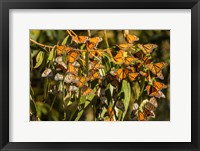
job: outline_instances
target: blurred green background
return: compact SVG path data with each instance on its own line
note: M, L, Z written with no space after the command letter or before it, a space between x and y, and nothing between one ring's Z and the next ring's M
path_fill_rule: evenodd
M47 81L43 78L40 77L45 68L45 62L37 69L33 69L35 62L30 58L30 73L31 93L34 93L34 101L35 102L30 101L31 108L30 113L31 111L31 120L36 120L39 118L43 121L48 120L46 121L53 120L63 120L66 115L64 114L62 101L55 101L54 105L55 106L51 107L51 101L45 100L45 85ZM158 44L158 49L152 53L153 60L156 62L164 61L165 62L170 63L170 30L129 30L129 33L136 35L139 39L138 43L143 43L141 44L149 43ZM163 74L165 78L162 82L166 84L168 88L162 91L166 94L166 98L158 99L158 107L155 112L156 114L156 118L150 120L161 121L166 121L170 120L170 64L163 70ZM53 46L57 44L61 44L63 40L68 34L66 30L30 30L30 39L34 40L42 44ZM124 43L123 32L122 30L107 30L107 35L108 41L110 48L116 44ZM107 46L104 37L104 30L91 30L91 37L97 36L103 38L103 42L99 43L99 48L105 49ZM31 43L30 48L30 57L33 58L38 52L41 48ZM78 35L83 35L88 36L88 30L73 30ZM37 107L38 117L34 116L34 102L38 106ZM52 97L53 100L53 94ZM51 110L51 112L48 111Z

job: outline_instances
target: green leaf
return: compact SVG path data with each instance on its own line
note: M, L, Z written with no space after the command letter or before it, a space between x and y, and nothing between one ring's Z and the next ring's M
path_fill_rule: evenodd
M142 91L139 90L141 90L139 85L138 82L134 82L132 87L133 95L134 99L138 99L139 97L143 92L145 84L146 83L142 82Z
M50 60L51 62L53 58L55 53L55 47L57 46L54 46L51 50L49 56L47 60L47 64Z
M82 96L81 95L79 104L81 104L85 103L87 99L86 100L86 96Z
M88 101L88 99L85 103L84 108L85 108L89 105L91 101Z
M37 54L36 59L36 66L35 64L34 68L38 68L42 63L44 58L44 52L41 51Z
M125 116L128 109L129 104L131 96L131 89L130 84L127 80L123 80L122 85L122 90L124 93L124 102L125 110L122 116L122 120L123 120Z
M87 97L88 100L91 101L92 101L95 96L95 94L89 94Z
M62 41L61 45L66 45L67 41L69 37L69 36L70 35L66 36L64 40Z
M79 111L75 120L76 121L78 121L81 117L84 111L85 110L80 110L82 111Z
M32 100L33 99L30 99L30 111L34 114L36 115L37 112L35 104ZM31 96L29 97L31 98Z

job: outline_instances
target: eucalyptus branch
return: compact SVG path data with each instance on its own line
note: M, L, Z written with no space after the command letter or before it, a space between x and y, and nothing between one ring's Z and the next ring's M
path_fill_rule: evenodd
M45 50L47 51L46 48L51 49L55 46L50 46L42 44L32 39L30 39L31 42L39 46ZM49 52L49 51L48 50L48 52Z

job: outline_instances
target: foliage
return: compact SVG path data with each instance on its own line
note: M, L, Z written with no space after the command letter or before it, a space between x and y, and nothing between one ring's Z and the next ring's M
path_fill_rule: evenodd
M45 30L30 30L30 34L31 42L30 47L31 51L30 56L30 69L31 75L30 79L31 83L30 90L30 116L31 120L55 120L78 121L86 120L89 121L118 121L137 120L141 121L152 120L169 120L169 35L169 31L136 31L126 30L122 31L112 30L102 30L75 31L69 30L65 31Z

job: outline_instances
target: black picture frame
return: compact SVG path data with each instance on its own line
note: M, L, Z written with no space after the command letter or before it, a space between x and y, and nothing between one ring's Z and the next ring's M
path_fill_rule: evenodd
M0 69L0 148L5 151L10 150L14 151L17 150L78 150L136 150L144 151L148 150L168 150L172 151L175 150L180 151L185 150L200 151L200 104L199 100L200 96L198 92L200 84L199 76L200 74L200 31L200 4L199 0L94 0L96 1L88 0L28 0L30 1L22 0L0 0ZM192 138L190 142L176 142L172 143L170 142L156 143L147 142L133 143L123 142L119 143L115 142L107 142L97 143L99 142L91 143L92 142L85 143L81 142L65 143L60 143L56 142L52 143L46 143L48 142L40 143L36 142L32 143L26 142L9 142L9 73L9 9L191 9L191 33L192 67L191 78L192 76L191 85L191 90L192 98L191 96L192 105L191 114L192 118L191 127L192 128L191 133ZM183 112L183 116L188 113Z

